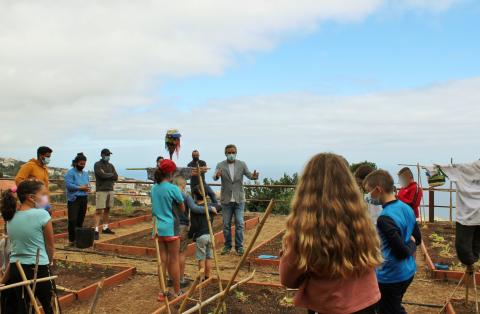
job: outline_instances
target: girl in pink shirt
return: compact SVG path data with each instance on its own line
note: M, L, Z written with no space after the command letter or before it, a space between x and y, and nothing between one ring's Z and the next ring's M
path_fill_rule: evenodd
M375 268L382 263L379 239L370 218L362 195L348 167L348 163L343 157L333 154L322 153L313 157L306 166L298 184L292 206L292 211L287 222L286 232L283 242L283 253L280 263L280 276L282 284L290 288L299 288L294 300L296 306L309 309L309 313L338 314L357 313L375 313L375 306L381 298L375 274Z

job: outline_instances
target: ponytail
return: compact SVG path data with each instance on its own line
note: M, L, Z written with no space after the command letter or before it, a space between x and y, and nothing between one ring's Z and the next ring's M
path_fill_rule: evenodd
M2 198L0 204L1 215L6 222L11 220L15 214L17 206L17 198L14 193L11 189L9 189L2 193Z
M33 195L37 193L41 189L44 184L40 181L34 180L25 180L20 183L17 188L16 191L17 196L15 196L15 191L11 189L6 191L2 193L2 198L0 204L0 209L2 217L6 221L10 221L14 216L16 212L17 206L17 200L23 203L26 201L28 195Z

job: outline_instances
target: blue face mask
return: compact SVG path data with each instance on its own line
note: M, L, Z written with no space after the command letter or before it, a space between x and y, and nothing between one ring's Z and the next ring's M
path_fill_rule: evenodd
M50 162L50 158L49 157L46 157L42 158L42 161L44 165L48 165Z
M110 160L110 156L103 156L102 159L107 162Z
M227 154L227 160L230 161L235 161L236 157L236 154Z

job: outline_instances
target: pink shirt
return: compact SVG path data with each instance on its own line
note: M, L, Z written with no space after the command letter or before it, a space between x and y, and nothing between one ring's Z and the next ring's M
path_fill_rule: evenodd
M281 283L289 288L299 288L294 300L295 306L309 309L324 314L342 314L353 313L369 307L377 303L380 299L380 293L374 269L360 277L342 278L329 278L320 276L313 271L306 273L300 272L293 263L291 253L282 257L280 261L280 275Z

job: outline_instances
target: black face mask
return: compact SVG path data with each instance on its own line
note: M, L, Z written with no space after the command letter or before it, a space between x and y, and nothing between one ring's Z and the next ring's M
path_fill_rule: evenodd
M194 162L198 162L199 161L199 157L192 157L192 158Z
M79 171L82 171L85 167L86 166L82 166L76 165L76 169Z

